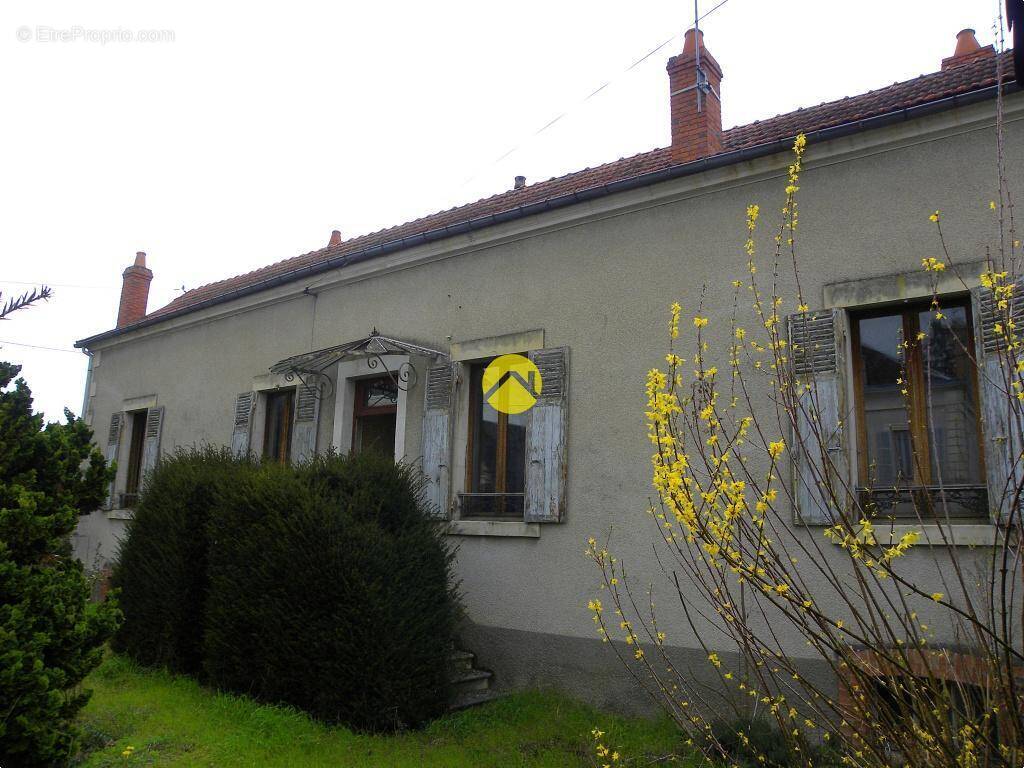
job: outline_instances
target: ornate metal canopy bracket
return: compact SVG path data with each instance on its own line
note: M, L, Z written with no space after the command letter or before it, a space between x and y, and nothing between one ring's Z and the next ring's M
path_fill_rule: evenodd
M409 355L436 359L448 357L445 353L425 346L382 335L374 327L370 335L362 339L337 346L289 357L270 367L271 372L284 375L285 380L290 382L297 379L307 388L316 389L318 397L328 397L334 394L335 388L334 382L324 372L334 364L344 359L365 358L371 371L381 370L399 390L407 392L418 383L419 373L412 363L405 361L395 370L390 369L385 359L388 355Z
M292 382L298 379L302 387L308 391L312 391L317 399L321 399L332 396L335 390L334 383L331 378L320 373L316 372L303 371L299 369L290 369L284 373L284 379L288 382Z
M417 383L419 375L415 367L407 361L403 362L395 371L390 370L382 356L374 353L367 358L367 365L370 369L376 370L379 366L394 384L398 390L407 392Z

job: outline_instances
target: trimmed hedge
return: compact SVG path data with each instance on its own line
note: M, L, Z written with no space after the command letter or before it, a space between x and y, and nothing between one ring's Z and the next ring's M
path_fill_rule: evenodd
M164 534L203 540L203 547L139 542L157 535L156 526L132 525L122 551L123 564L148 555L147 568L120 566L119 585L156 605L178 588L174 621L141 622L123 634L136 639L125 650L146 662L130 649L174 646L171 623L184 620L202 625L201 670L208 681L221 688L299 707L319 718L373 731L415 726L443 712L449 702L448 655L458 615L458 594L452 579L453 555L439 525L426 514L415 471L374 454L320 457L299 467L228 461L214 491L201 496L212 500L199 514L189 509L180 528L163 527ZM192 498L184 488L162 483L159 476L176 463L194 466L195 454L180 454L164 462L145 491L143 505L175 504L155 497L173 491L178 499ZM184 562L204 562L201 588L181 577ZM173 469L179 483L202 474ZM126 626L143 617L126 609ZM166 573L162 573L164 553L171 554ZM186 647L196 649L194 629Z
M139 505L127 527L127 535L112 573L112 585L121 590L120 604L126 618L111 645L146 665L166 667L177 672L198 675L202 673L202 643L204 606L208 586L206 525L224 486L238 481L242 475L255 470L255 464L247 459L236 459L228 449L207 448L179 450L163 459L146 481Z

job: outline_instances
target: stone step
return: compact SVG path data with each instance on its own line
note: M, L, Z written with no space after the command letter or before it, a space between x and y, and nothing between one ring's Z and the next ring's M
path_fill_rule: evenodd
M490 671L478 669L470 669L459 672L455 672L449 680L449 682L454 689L456 696L469 693L487 691L490 686L490 682L493 675Z
M453 712L466 709L499 699L505 694L492 690L484 690L465 693L458 695L449 706L449 711Z
M469 651L457 650L452 650L449 655L450 668L453 670L470 670L474 668L475 654Z

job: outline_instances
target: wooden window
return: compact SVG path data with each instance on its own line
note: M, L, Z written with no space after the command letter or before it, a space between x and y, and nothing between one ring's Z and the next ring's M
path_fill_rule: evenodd
M523 520L524 514L526 463L526 437L527 413L510 415L497 411L485 400L482 390L482 375L489 361L469 366L469 424L467 446L466 492L460 498L461 517L466 518L505 519Z
M373 451L392 457L395 448L398 390L396 383L389 375L377 378L358 380L355 387L355 396L352 447L354 451Z
M944 301L940 320L926 302L853 315L851 334L855 400L857 411L857 448L860 486L864 504L875 506L880 514L905 517L936 515L953 518L986 517L988 512L981 434L981 424L970 305L966 299Z
M295 392L294 388L266 393L266 411L263 446L263 457L282 463L286 463L290 459Z
M143 454L146 436L147 410L142 410L129 413L130 423L130 444L127 475L125 485L125 492L121 495L120 507L126 509L134 508L138 498L142 476Z

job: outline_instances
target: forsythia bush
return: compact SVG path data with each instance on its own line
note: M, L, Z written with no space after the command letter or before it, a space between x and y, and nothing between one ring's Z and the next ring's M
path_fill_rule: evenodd
M299 707L324 720L380 731L416 725L443 712L448 704L447 659L458 613L458 598L451 571L453 556L438 525L425 513L415 472L386 458L366 454L321 457L297 468L268 463L261 465L208 451L178 454L163 461L145 489L138 522L128 532L117 573L128 605L123 648L143 662L202 661L201 675L220 688ZM147 514L155 519L178 505L182 525L146 523ZM164 601L170 605L166 620L156 614Z
M114 601L98 604L88 603L90 590L81 565L71 554L70 537L80 513L100 506L110 474L102 456L91 445L91 429L67 413L67 424L51 423L44 428L41 414L33 414L31 392L22 379L7 389L21 369L0 362L0 766L64 766L77 750L78 734L72 720L89 697L79 686L84 678L101 661L102 645L116 626L119 615Z

